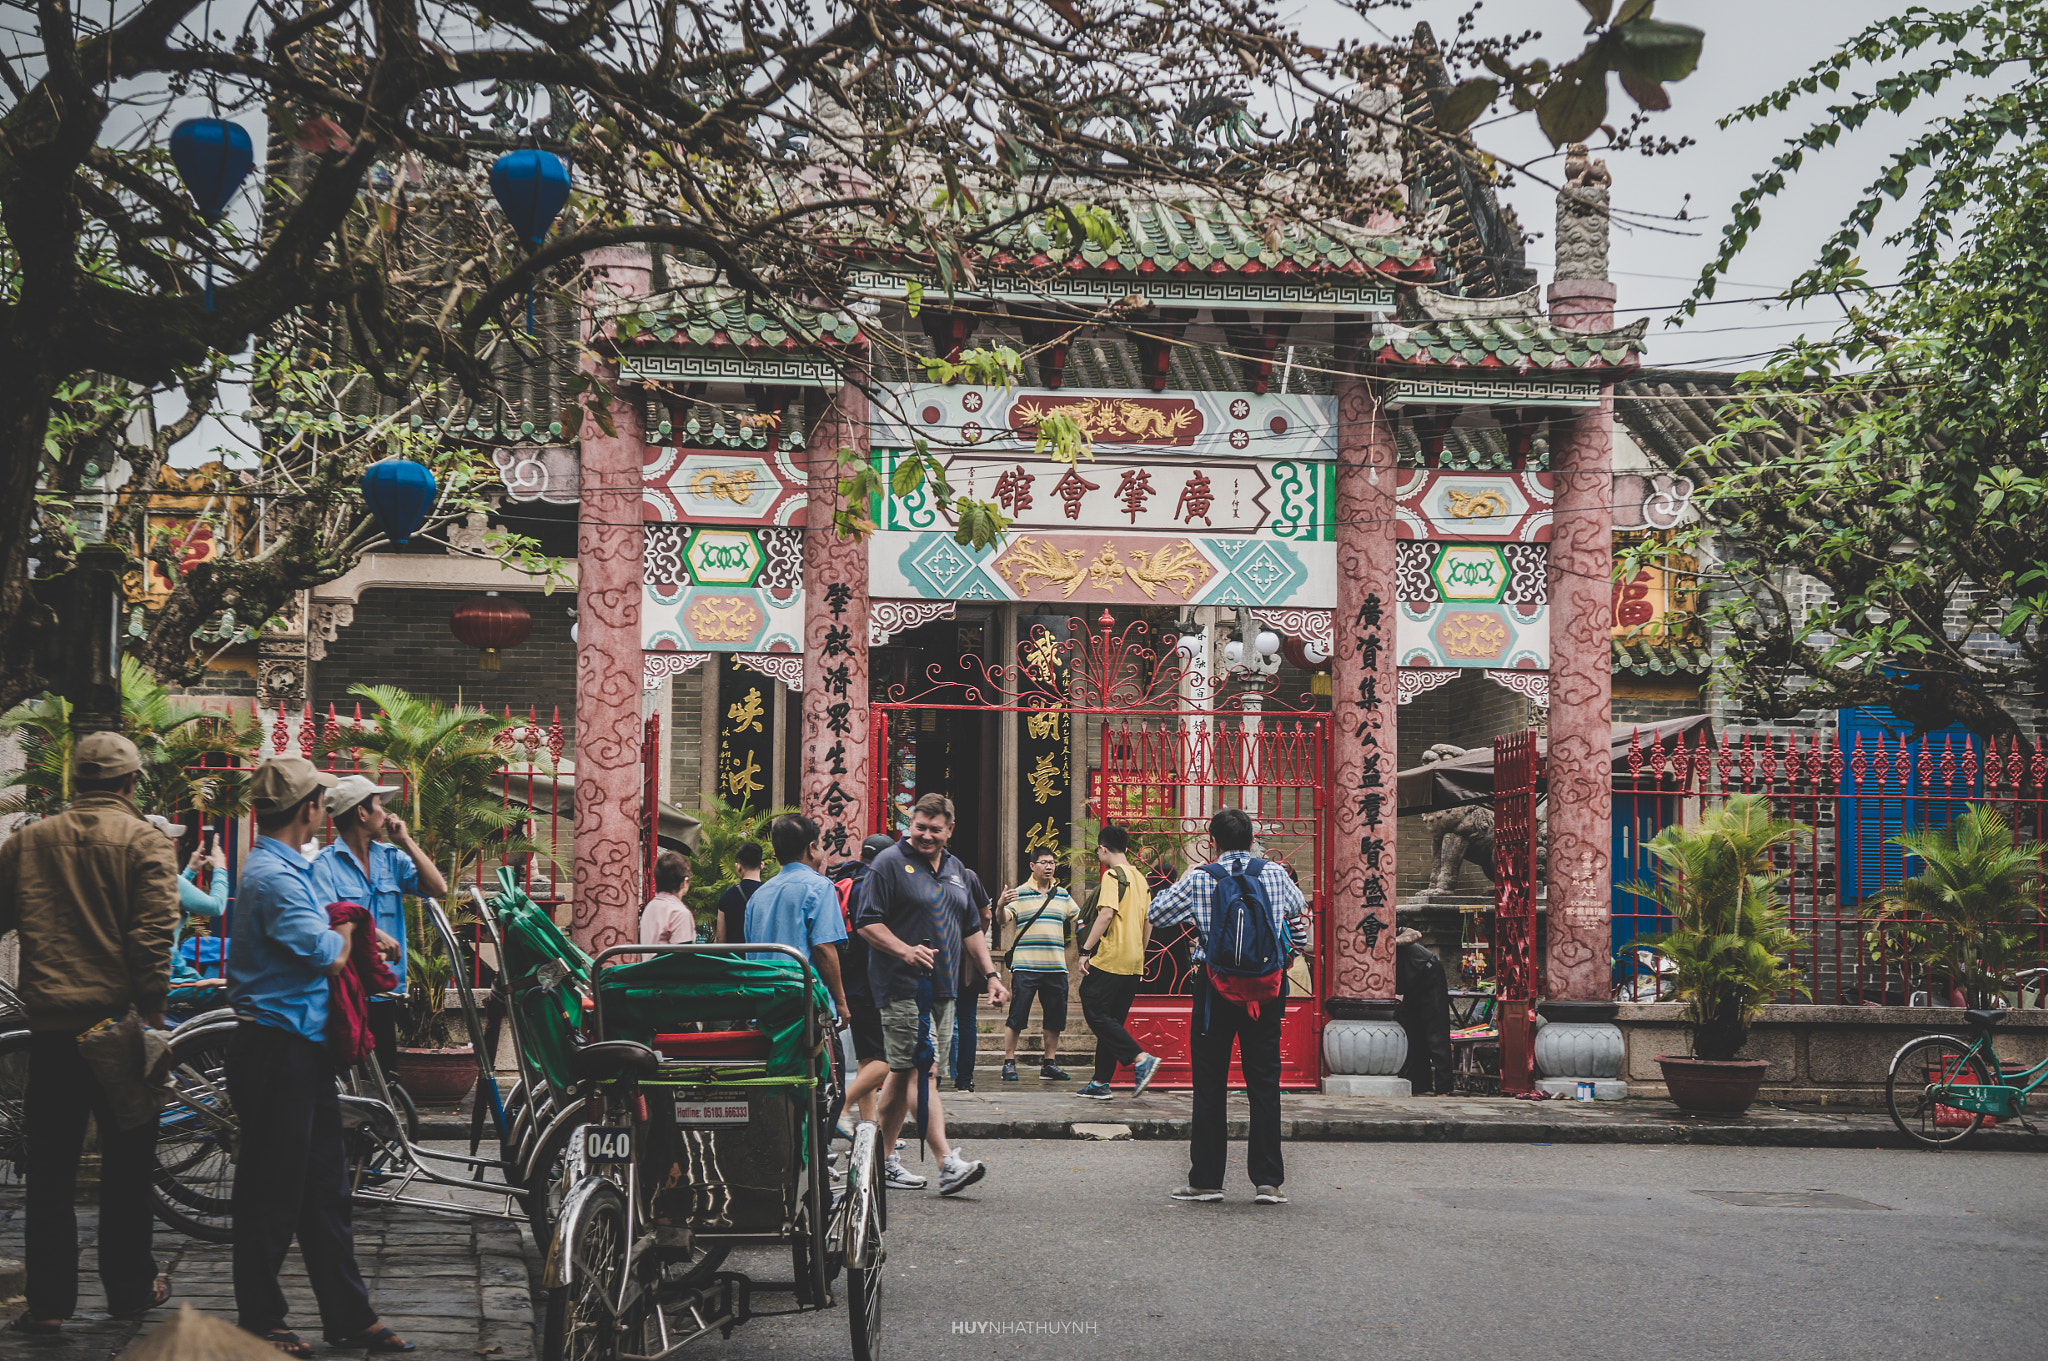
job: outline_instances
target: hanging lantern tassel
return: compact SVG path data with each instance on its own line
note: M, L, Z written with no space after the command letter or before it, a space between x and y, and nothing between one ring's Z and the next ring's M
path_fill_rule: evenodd
M199 118L182 121L171 131L170 146L171 158L204 220L217 226L232 199L253 168L253 144L247 131L238 124L217 118ZM213 272L210 258L206 264L205 307L213 310Z
M558 155L536 149L525 149L504 154L495 161L488 176L493 194L506 218L531 251L539 247L570 196L573 182L567 165ZM529 282L527 305L527 334L534 335L534 284Z

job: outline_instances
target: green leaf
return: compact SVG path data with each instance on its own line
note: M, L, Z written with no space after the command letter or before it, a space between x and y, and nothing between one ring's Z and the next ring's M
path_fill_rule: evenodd
M1614 24L1624 25L1635 19L1648 16L1653 8L1655 0L1623 0L1623 4L1614 17Z
M1615 68L1654 82L1682 80L1694 71L1700 55L1704 37L1702 30L1686 25L1668 23L1648 18L1639 18L1615 28L1621 53Z
M1454 89L1437 110L1436 121L1443 130L1454 133L1464 132L1490 106L1499 93L1500 85L1498 81L1484 78L1473 78L1463 82Z
M1611 9L1612 0L1579 0L1579 2L1597 24L1603 24L1607 23Z
M1668 110L1671 104L1670 97L1661 84L1645 80L1629 71L1623 70L1618 73L1621 87L1644 110L1659 111Z
M1605 73L1596 63L1583 57L1561 69L1539 98L1536 109L1539 128L1554 146L1585 139L1605 120L1608 101Z
M909 316L913 318L917 318L922 308L923 288L921 281L913 279L906 282L906 306Z

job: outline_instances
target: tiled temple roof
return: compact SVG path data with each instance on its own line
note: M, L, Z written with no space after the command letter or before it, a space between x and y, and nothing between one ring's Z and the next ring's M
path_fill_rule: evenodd
M781 302L765 307L737 290L706 286L676 290L653 298L639 316L642 329L632 337L631 344L685 347L790 350L849 345L858 341L861 329L850 315Z
M1579 331L1559 327L1544 319L1526 315L1511 317L1472 317L1384 324L1376 328L1370 354L1378 363L1525 373L1540 371L1633 368L1638 366L1647 317L1620 328L1601 331Z
M1613 669L1618 672L1625 671L1638 676L1687 675L1703 675L1712 670L1712 654L1705 646L1617 639L1613 643Z

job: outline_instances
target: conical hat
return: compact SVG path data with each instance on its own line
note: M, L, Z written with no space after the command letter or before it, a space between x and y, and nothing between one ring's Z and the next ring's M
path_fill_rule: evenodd
M138 1339L120 1355L124 1361L277 1361L278 1353L266 1342L216 1316L202 1313L187 1303L161 1325Z

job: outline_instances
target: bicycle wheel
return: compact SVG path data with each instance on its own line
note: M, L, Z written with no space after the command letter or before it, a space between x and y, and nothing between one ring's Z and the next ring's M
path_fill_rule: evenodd
M232 1235L232 1193L237 1125L225 1078L226 1053L234 1028L221 1027L172 1036L170 1081L175 1094L160 1115L152 1196L156 1216L167 1225L204 1241L229 1242Z
M884 1189L883 1163L870 1131L864 1129L867 1157L850 1168L850 1193L855 1197L850 1212L861 1220L860 1224L848 1223L844 1237L847 1254L846 1294L854 1361L879 1361L881 1350L882 1265L885 1261L880 1195ZM855 1145L856 1157L863 1149L863 1138L857 1135Z
M1987 1068L1968 1042L1954 1037L1936 1035L1914 1041L1901 1050L1893 1061L1886 1083L1886 1106L1899 1129L1909 1138L1926 1147L1939 1148L1957 1144L1981 1126L1985 1116L1939 1103L1930 1092L1939 1085L1965 1082L1988 1083Z
M30 1036L26 1029L0 1034L0 1184L19 1185L25 1172L26 1148L25 1096L28 1082Z
M542 1346L542 1361L610 1361L619 1354L619 1324L612 1307L627 1268L629 1247L624 1206L618 1200L605 1199L592 1206L567 1249L574 1279L571 1285L550 1288L547 1293Z

